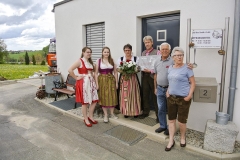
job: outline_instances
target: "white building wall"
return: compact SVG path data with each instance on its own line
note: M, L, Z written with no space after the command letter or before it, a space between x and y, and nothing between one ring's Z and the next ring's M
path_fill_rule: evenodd
M71 64L77 60L81 54L81 50L85 45L85 25L100 22L105 22L105 45L111 48L112 57L116 60L123 55L123 46L128 43L132 44L134 55L141 55L142 35L142 18L173 13L180 12L180 47L186 49L187 19L191 17L192 23L192 29L213 29L220 28L224 29L225 21L225 17L230 17L229 43L227 59L226 76L224 98L224 112L227 112L228 94L229 81L230 77L233 32L234 12L235 0L200 0L196 1L182 0L170 0L166 1L160 0L102 0L74 0L56 7L55 11L57 50L58 66L65 79L68 72L67 71ZM196 57L196 62L199 66L194 71L195 77L215 77L220 84L221 80L222 56L218 55L218 49L198 49ZM195 130L204 131L207 119L215 119L215 112L218 111L219 105L219 98L220 86L218 86L218 90L217 103L199 103L193 102L189 114L188 127ZM236 98L234 114L234 121L240 130L240 116L236 116L240 114L240 107L236 107L240 102L240 100ZM193 62L193 51L191 51L191 62ZM240 96L239 92L237 89L236 96ZM238 135L238 140L240 140L240 135Z

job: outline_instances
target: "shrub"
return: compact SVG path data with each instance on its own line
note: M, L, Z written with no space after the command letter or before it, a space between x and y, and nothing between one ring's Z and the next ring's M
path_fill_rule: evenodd
M41 65L45 65L45 61L43 60L42 59Z
M32 55L32 59L33 65L36 65L36 62L35 57L36 56Z

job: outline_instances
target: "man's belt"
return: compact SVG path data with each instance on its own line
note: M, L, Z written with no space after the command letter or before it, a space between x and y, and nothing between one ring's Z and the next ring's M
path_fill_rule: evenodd
M157 86L160 86L162 88L168 88L168 85L164 86L160 85Z
M184 98L185 96L173 95L169 95L172 96L174 98Z

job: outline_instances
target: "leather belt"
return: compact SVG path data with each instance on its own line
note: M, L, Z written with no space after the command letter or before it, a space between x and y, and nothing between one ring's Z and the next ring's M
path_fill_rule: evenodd
M152 73L145 72L141 72L146 75L150 75Z
M174 95L169 95L175 98L184 98L184 96Z
M157 85L160 86L162 88L168 88L168 85L166 86Z

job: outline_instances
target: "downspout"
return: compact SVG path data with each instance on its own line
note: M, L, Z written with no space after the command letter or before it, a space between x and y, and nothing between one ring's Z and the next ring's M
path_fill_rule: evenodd
M236 86L237 78L238 60L239 51L240 35L240 0L235 0L235 7L234 22L233 39L232 55L231 66L230 84L229 91L228 104L228 108L227 112L230 116L230 121L234 120L233 119L233 115L235 96Z
M187 30L186 45L186 63L190 63L190 49L189 45L191 41L191 19L187 19Z

